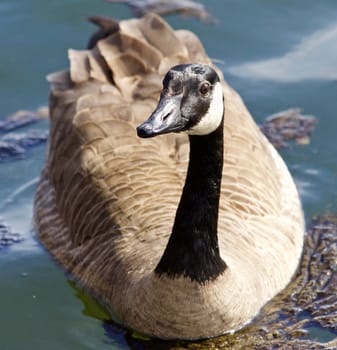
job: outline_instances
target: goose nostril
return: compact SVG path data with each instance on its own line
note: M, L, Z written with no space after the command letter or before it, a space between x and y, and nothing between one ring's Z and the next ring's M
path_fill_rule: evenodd
M170 115L170 113L168 113L165 115L164 116L162 120L165 121L167 120Z

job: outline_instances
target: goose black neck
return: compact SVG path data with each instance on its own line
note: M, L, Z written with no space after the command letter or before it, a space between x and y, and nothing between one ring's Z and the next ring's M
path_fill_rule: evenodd
M174 277L184 276L201 283L213 280L225 270L227 264L220 258L217 233L218 216L223 160L223 120L220 125L212 134L199 136L195 135L189 137L190 141L190 159L184 188L177 211L173 228L167 247L155 271L160 275L164 274Z

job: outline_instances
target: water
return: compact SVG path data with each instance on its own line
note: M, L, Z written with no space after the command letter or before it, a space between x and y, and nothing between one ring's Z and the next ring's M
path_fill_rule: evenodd
M184 19L178 16L169 16L168 21L176 28L189 28L199 35L211 57L221 61L220 66L230 84L238 90L257 121L262 121L266 115L291 107L302 107L306 113L315 115L319 120L310 145L303 147L296 146L290 151L281 151L299 188L307 220L313 215L337 211L337 148L336 143L337 77L337 4L335 0L318 1L314 0L300 1L234 0L218 1L207 1L208 10L217 18L216 24L208 26L190 18ZM130 349L120 330L109 328L108 334L102 322L105 317L104 312L70 285L64 273L35 240L32 230L32 203L35 185L43 161L45 150L42 146L30 151L24 159L0 163L0 216L13 230L23 234L24 241L0 252L0 350L33 349ZM44 75L67 66L67 48L84 48L93 26L85 21L86 16L96 14L125 18L131 15L126 6L95 0L63 0L53 1L31 0L0 0L0 118L19 109L34 109L47 103L48 86ZM322 340L326 339L324 332L316 332L315 336ZM37 126L46 130L48 122L43 121Z

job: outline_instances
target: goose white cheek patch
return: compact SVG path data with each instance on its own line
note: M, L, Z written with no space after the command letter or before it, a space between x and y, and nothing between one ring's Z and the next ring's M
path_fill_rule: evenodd
M192 135L206 135L211 133L217 129L221 122L224 110L223 93L221 83L217 82L213 89L213 94L212 99L207 112L201 119L198 124L194 126L190 129L186 131L187 134Z

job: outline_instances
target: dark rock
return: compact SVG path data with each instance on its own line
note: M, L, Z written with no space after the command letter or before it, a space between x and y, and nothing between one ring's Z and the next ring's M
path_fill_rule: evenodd
M310 143L310 136L314 129L316 122L316 118L309 115L302 115L302 110L298 108L295 108L282 111L267 117L260 127L261 130L276 148L285 148L289 147L289 141L293 140L302 145Z
M0 138L0 161L6 160L15 157L22 156L30 149L35 146L45 143L48 137L48 132L43 130L31 130L26 132L20 133L13 133L7 134L1 137Z
M10 228L6 224L1 221L0 222L0 251L4 248L9 246L15 243L21 242L23 239L20 234L16 233L13 233Z
M48 117L48 107L42 107L35 111L20 110L9 116L0 121L0 133L4 133L20 128L39 121L44 118Z
M193 16L206 23L210 23L214 22L214 20L203 5L194 1L190 0L106 0L113 3L125 3L132 9L133 15L137 17L141 17L147 13L150 12L156 13L162 16L170 14L177 13L188 16Z
M43 130L28 130L25 132L18 133L10 132L25 127L42 120L48 118L48 107L42 107L35 111L31 111L21 110L11 115L0 121L0 161L6 160L15 157L21 157L31 148L46 142L48 136L48 132Z

